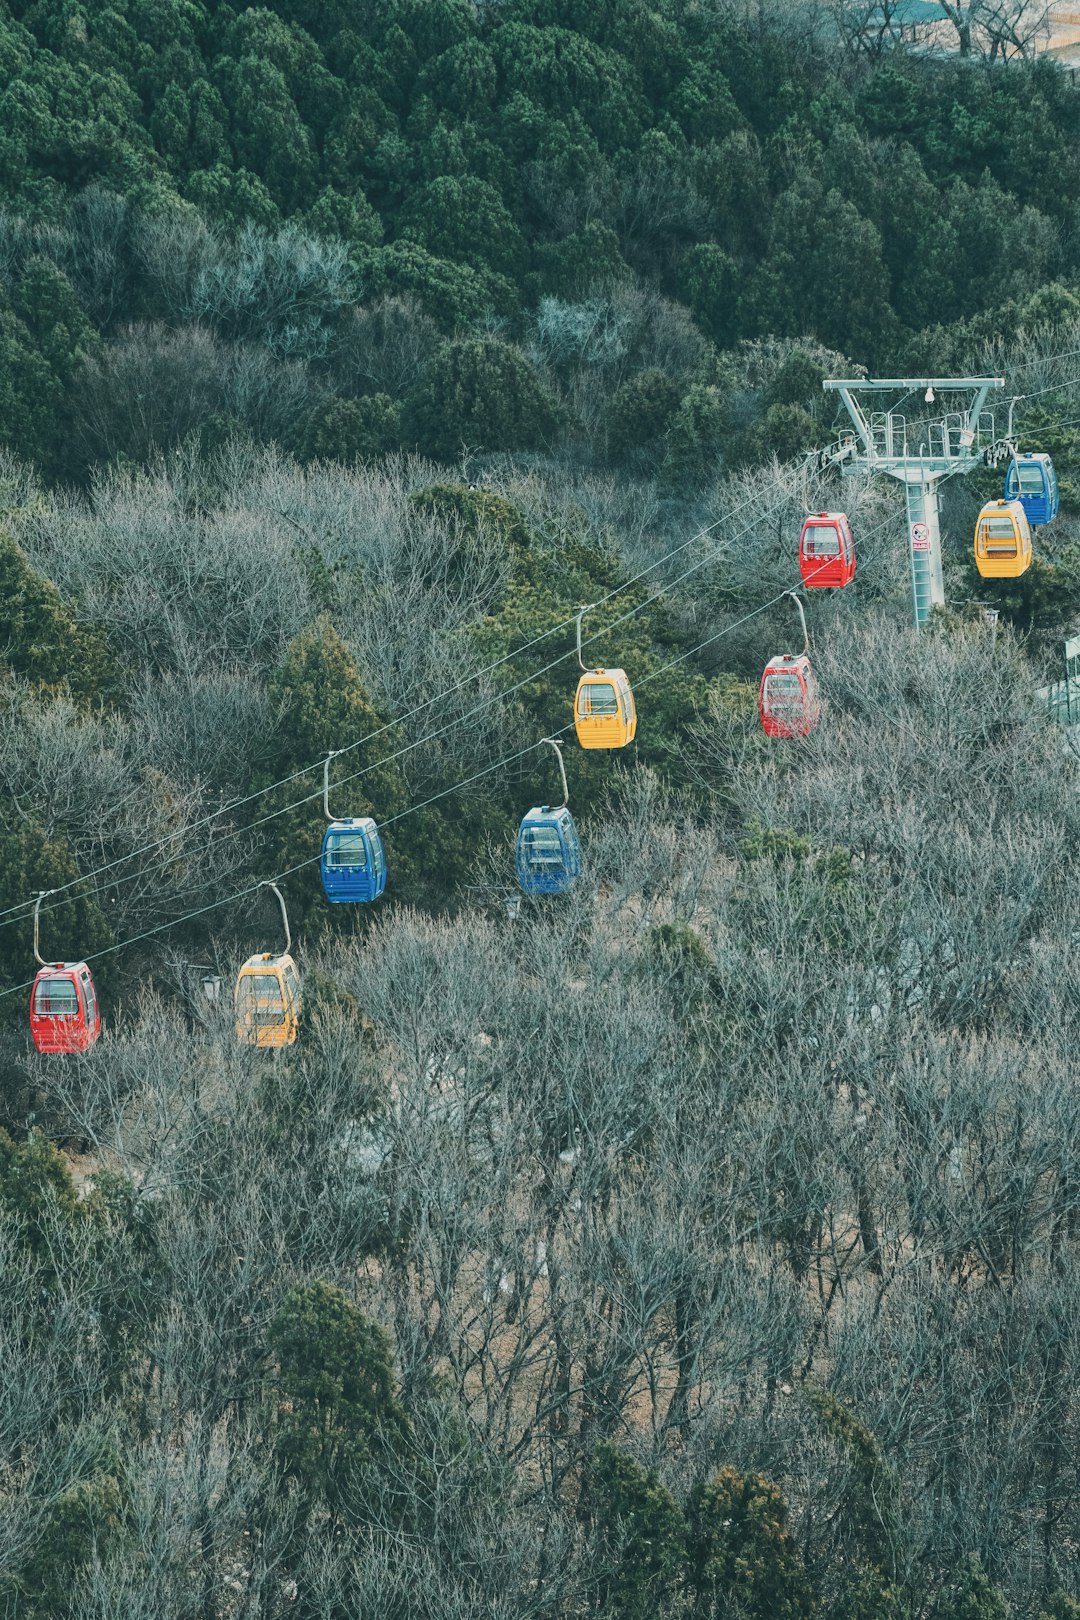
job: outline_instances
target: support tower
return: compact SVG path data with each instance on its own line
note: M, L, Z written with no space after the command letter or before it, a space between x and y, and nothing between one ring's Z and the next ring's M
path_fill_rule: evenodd
M942 480L1000 460L1008 453L1008 431L997 434L993 410L986 407L988 391L1004 387L1004 378L826 379L823 390L838 392L854 424L854 437L844 434L825 459L840 463L844 474L882 473L897 479L905 488L915 627L924 626L934 606L944 606L938 495Z

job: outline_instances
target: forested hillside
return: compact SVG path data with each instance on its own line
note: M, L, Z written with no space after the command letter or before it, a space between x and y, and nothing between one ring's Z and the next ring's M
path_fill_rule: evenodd
M1080 1004L1073 967L1080 881L1076 762L1037 694L1080 621L1080 91L1052 63L919 57L825 27L834 9L697 0L288 0L249 9L192 0L0 0L0 1615L13 1620L376 1616L407 1620L1080 1620ZM976 511L1001 491L1001 467L943 488L947 609L915 632L901 491L821 457L844 425L823 378L1003 375L1019 443L1053 455L1063 500L1022 579L980 580L971 557ZM805 738L770 740L758 722L758 681L770 656L799 649L797 535L806 512L847 511L859 561L850 586L804 593L823 717ZM283 946L273 878L285 899L304 994L299 1040L271 1053L237 1040L231 989L244 958ZM106 1031L84 1055L39 1056L27 1031L37 892L42 956L91 965ZM584 870L566 895L520 896L513 847L521 816L561 795L548 737L561 738ZM319 884L325 758L332 812L379 823L390 882L373 905L329 905ZM575 618L584 604L583 661L628 672L640 720L631 746L585 751L574 740Z
M1072 84L1050 63L998 73L889 55L866 70L806 51L796 14L785 31L751 31L738 8L625 0L439 0L237 8L182 0L120 0L113 6L7 1L0 23L2 438L50 475L84 482L100 460L138 460L198 430L208 444L241 430L306 459L417 450L436 456L563 446L579 457L662 463L675 490L711 472L714 453L742 461L816 442L807 414L820 406L811 366L788 366L777 380L731 349L741 340L809 336L880 373L956 366L977 341L1077 315L1080 110Z

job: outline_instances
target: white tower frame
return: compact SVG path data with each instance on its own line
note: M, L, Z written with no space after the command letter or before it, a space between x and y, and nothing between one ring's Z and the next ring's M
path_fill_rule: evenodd
M944 606L938 491L944 478L967 473L979 466L995 463L1011 452L1011 420L1005 435L995 432L994 413L985 407L989 390L1004 388L1003 378L824 379L823 390L838 392L854 424L855 438L845 434L824 460L840 463L844 473L883 473L900 481L905 487L915 627L923 628L935 606ZM903 415L898 408L915 393L925 405L933 405L939 396L970 395L966 404L959 401L941 416ZM889 409L873 409L874 400L863 403L857 396L891 394L900 396Z

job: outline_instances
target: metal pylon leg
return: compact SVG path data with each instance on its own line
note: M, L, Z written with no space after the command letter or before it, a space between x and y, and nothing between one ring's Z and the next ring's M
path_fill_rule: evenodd
M916 628L922 628L926 623L934 606L944 606L944 598L937 482L919 479L905 482L914 616Z

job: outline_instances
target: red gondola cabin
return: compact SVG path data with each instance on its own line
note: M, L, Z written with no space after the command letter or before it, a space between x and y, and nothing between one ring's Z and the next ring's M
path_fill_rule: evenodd
M97 1039L101 1028L100 1011L90 970L84 962L47 964L40 968L35 978L31 994L30 1021L33 1043L38 1052L70 1054L87 1051Z
M799 544L799 565L803 584L809 588L842 587L851 581L855 571L855 553L850 521L845 513L824 512L808 516L803 523Z
M821 708L819 690L808 657L804 654L784 654L771 659L763 673L759 694L759 712L765 735L776 738L791 738L807 735L819 721Z

